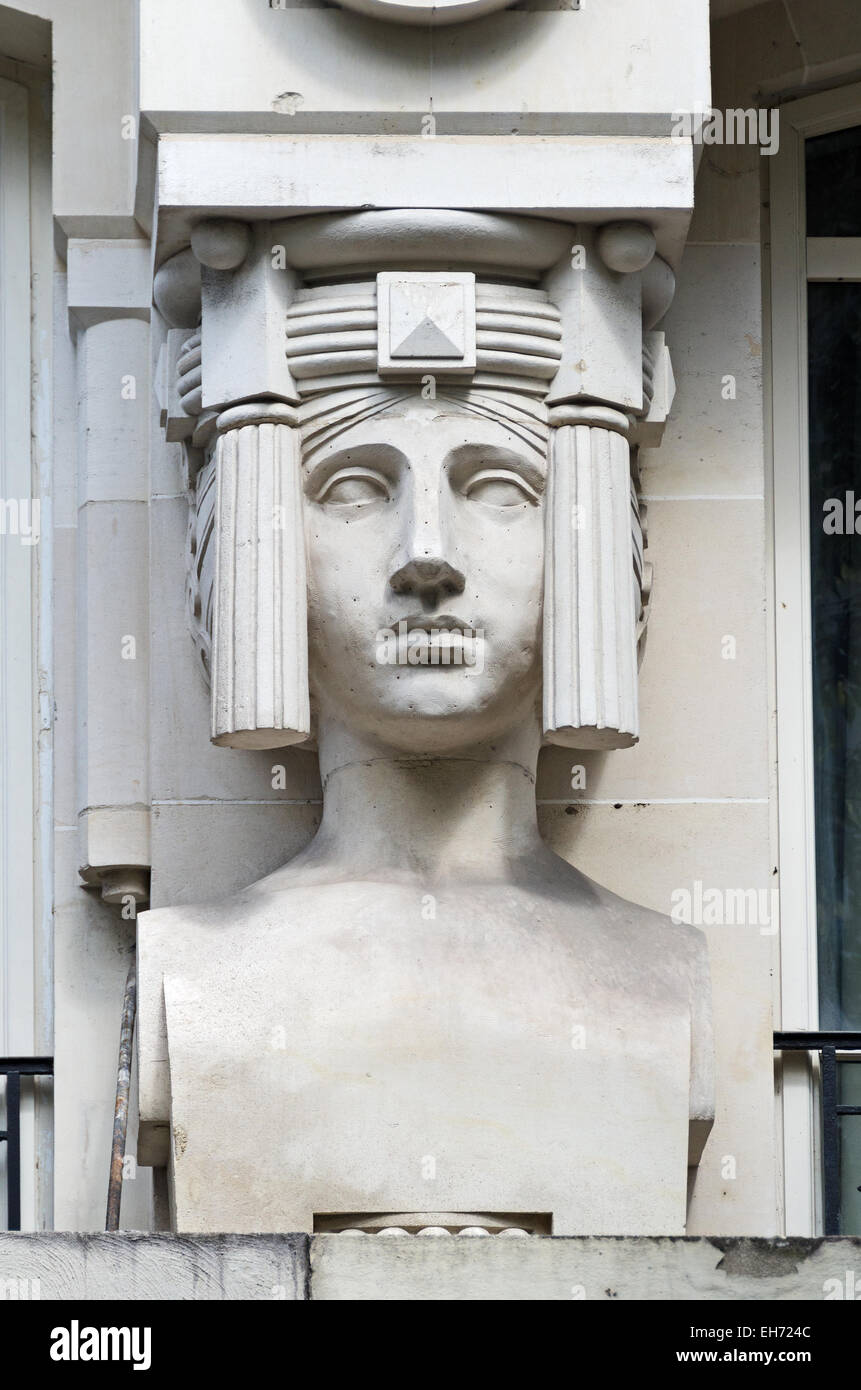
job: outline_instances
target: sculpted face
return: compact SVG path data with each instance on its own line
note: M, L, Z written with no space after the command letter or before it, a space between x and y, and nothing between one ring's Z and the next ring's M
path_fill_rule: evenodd
M541 683L541 623L543 576L543 495L546 467L543 458L500 423L470 414L449 401L426 401L409 396L346 431L307 458L304 465L308 567L309 663L312 697L320 714L405 751L445 752L490 739L538 717Z

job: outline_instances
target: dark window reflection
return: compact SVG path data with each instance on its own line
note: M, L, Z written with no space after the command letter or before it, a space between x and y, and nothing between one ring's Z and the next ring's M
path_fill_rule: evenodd
M815 237L861 236L861 125L806 140L806 172L807 236Z
M810 284L809 289L810 480L816 841L821 1029L861 1029L861 388L861 284Z

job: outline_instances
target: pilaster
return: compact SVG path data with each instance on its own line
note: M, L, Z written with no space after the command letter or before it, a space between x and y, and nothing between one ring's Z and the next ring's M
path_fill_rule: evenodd
M148 243L139 241L73 240L68 248L69 318L77 337L78 457L78 785L79 871L87 885L100 888L106 900L122 904L147 901L150 862L150 813L148 783L148 482L149 316L150 292Z

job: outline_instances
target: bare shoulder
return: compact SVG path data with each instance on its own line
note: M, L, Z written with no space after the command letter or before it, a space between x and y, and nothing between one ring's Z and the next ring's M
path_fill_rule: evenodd
M568 905L568 916L571 924L585 917L597 939L604 942L606 949L638 970L685 977L694 988L708 970L707 941L704 932L698 927L674 921L669 915L623 897L591 879L565 861L560 861L561 867L556 868L557 890L563 889Z
M166 906L139 914L137 925L139 949L166 955L169 959L177 960L212 943L213 939L235 930L240 922L248 923L259 909L248 895L243 893L210 902Z
M222 943L229 948L231 939L284 928L293 929L319 922L321 896L337 896L340 885L310 887L300 883L262 892L258 883L221 899L161 907L138 915L138 940L142 949L161 955L173 963L181 962L201 951L210 953Z
M707 938L701 928L674 920L668 915L625 899L603 888L599 891L607 910L619 920L630 925L645 950L654 951L671 969L684 970L693 984L707 968L708 954Z

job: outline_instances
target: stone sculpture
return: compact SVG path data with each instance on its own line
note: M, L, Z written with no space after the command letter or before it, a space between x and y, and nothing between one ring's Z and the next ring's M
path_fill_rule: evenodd
M168 1166L174 1227L186 1231L505 1230L561 1234L683 1234L687 1167L697 1163L713 1117L709 972L703 935L603 890L545 847L536 827L535 774L541 740L577 747L626 747L637 739L637 648L649 593L629 444L665 416L672 385L663 337L652 329L668 304L672 279L645 227L578 228L535 219L427 210L314 216L237 231L236 224L200 226L191 245L203 268L200 336L177 330L181 409L206 457L197 481L190 597L198 642L212 681L212 737L217 744L271 748L316 741L324 789L323 823L309 846L281 869L224 902L148 912L139 920L141 1161Z

